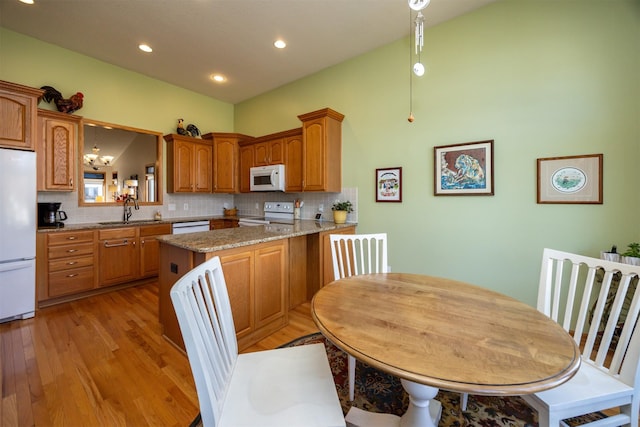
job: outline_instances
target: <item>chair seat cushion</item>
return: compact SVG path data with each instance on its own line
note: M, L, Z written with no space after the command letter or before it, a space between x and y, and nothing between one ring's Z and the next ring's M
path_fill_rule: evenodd
M558 387L528 396L523 396L527 402L531 398L543 402L553 411L560 411L579 405L585 408L591 408L591 412L600 410L626 403L630 403L634 392L633 388L629 386L583 360L579 370L573 378ZM577 414L582 414L579 409Z
M344 426L345 422L323 344L312 344L239 355L226 396L219 427L260 426L266 427L299 426L319 427Z

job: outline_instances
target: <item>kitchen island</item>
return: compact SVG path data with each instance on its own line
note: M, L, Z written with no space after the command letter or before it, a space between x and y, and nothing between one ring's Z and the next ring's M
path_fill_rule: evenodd
M271 224L178 235L160 236L159 305L159 316L165 337L180 348L184 346L169 294L174 283L188 271L215 255L220 257L230 297L239 348L244 349L288 324L288 310L311 298L319 288L333 280L332 264L328 236L333 233L355 233L356 223L345 224L308 220L300 220L290 224Z

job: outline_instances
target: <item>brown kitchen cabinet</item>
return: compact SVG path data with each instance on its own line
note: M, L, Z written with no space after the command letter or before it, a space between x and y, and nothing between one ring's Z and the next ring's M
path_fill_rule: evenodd
M341 168L342 136L342 122L345 116L329 108L319 110L298 116L303 123L302 130L303 143L302 160L302 183L303 191L341 192L342 179Z
M144 278L157 276L159 271L159 241L157 240L157 236L162 235L171 234L171 224L155 224L153 225L144 225L139 227L139 245L140 273L139 278Z
M251 182L250 175L250 171L251 167L254 167L254 145L241 145L239 149L240 164L239 189L241 193L250 192L250 186Z
M288 137L284 138L284 153L285 175L285 192L303 192L303 146L302 133L300 129L300 132Z
M160 318L164 335L175 344L184 348L180 331L169 298L170 289L178 278L197 265L214 256L219 256L228 290L239 347L242 350L286 325L288 321L288 239L274 241L203 254L161 243L161 261L159 281L160 287Z
M124 227L122 228L103 229L98 231L99 257L99 270L98 285L100 287L123 283L135 280L139 277L139 252L136 245L137 235L137 227Z
M240 162L239 145L240 141L249 140L253 138L245 135L234 133L217 133L209 133L202 136L203 139L211 141L213 146L213 191L216 193L236 193L240 192L240 186L239 182L240 172Z
M283 138L277 137L276 138L254 143L254 166L264 166L278 164L284 164L284 142Z
M164 135L164 138L167 143L167 191L170 193L211 193L213 186L212 176L213 164L213 146L211 141L185 136L174 134Z
M47 300L88 291L95 288L95 273L96 267L95 262L94 231L68 231L70 232L37 233L36 246L37 250L36 267L37 299L39 303Z
M46 110L38 109L38 132L36 149L37 153L37 191L75 191L75 181L76 149L81 128L82 118L78 116Z
M211 219L210 222L210 230L218 229L231 228L239 227L239 220L237 219L229 218L226 218L222 219Z
M31 151L35 151L37 135L37 112L38 98L42 95L43 90L25 86L0 80L0 147L18 149Z

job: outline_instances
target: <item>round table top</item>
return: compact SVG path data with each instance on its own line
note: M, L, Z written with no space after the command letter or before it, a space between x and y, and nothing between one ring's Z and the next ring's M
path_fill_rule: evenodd
M534 308L505 295L480 287L448 279L415 274L397 273L384 273L355 276L330 283L318 291L312 301L312 315L321 332L331 341L349 354L380 370L414 382L450 390L480 394L503 395L530 394L557 386L571 378L578 370L580 363L580 351L572 337L558 324Z

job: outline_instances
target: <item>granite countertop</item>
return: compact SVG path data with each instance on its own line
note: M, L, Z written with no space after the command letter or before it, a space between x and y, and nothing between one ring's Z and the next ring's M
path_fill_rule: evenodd
M91 223L87 223L65 224L64 227L59 228L51 227L39 227L37 232L53 232L72 231L98 229L115 228L160 224L170 224L195 221L208 221L214 219L226 219L239 220L240 216L233 216L211 215L212 216L196 217L169 218L160 220L148 219L131 220L126 223L117 220L111 221L106 221Z
M277 240L338 229L358 225L354 223L336 224L332 222L309 220L298 220L291 224L273 224L232 228L184 234L159 236L158 241L198 253L206 253L267 242Z

